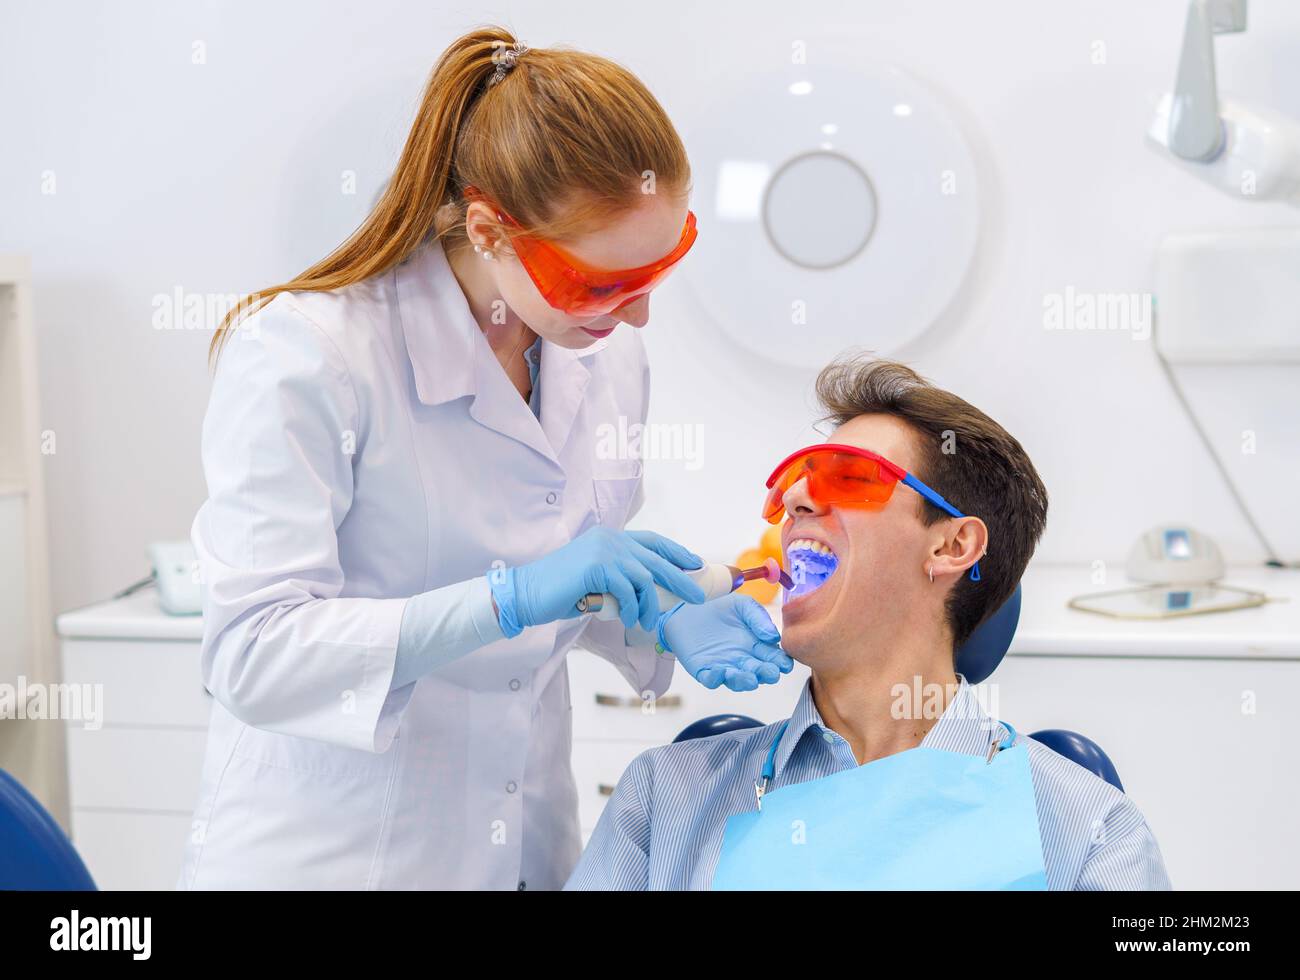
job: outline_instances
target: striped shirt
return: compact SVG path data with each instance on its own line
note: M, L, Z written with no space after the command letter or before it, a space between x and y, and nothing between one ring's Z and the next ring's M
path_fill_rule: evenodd
M727 817L755 808L754 784L781 723L654 748L639 755L624 773L566 887L570 889L709 889L719 857ZM1027 743L1048 887L1055 890L1165 890L1171 888L1157 844L1139 809L1120 790L1038 742L1020 735L1015 743ZM815 705L810 681L804 688L775 756L775 777L769 789L824 777L858 765L848 742L825 726ZM920 744L926 747L984 756L998 724L983 711L972 687L962 678L950 704Z

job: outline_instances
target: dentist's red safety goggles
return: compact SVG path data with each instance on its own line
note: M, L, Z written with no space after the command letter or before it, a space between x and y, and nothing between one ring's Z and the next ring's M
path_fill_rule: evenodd
M966 517L940 495L914 476L876 453L853 446L827 443L804 448L790 455L776 467L766 482L768 490L763 509L763 517L772 524L778 524L785 515L784 494L799 481L806 478L808 495L821 506L884 503L890 499L897 484L907 485L928 501L953 517ZM980 580L979 567L977 562L971 572L971 580Z
M602 270L587 266L552 244L526 235L511 233L511 243L523 266L541 294L552 307L573 316L600 316L616 311L657 287L693 245L697 236L695 215L689 211L679 243L668 254L654 262L634 269ZM497 220L510 229L520 229L519 223L494 204L474 186L468 186L464 191L466 200L481 200L495 210Z

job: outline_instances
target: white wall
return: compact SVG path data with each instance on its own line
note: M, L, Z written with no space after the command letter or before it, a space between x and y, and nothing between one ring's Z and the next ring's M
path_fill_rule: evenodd
M667 0L648 6L552 0L544 5L401 2L162 2L49 4L7 3L0 32L0 250L33 254L44 427L57 433L57 453L47 459L55 609L95 599L143 574L148 540L184 536L204 494L197 441L206 398L205 332L153 329L154 296L173 292L234 293L287 278L328 251L356 225L394 160L433 58L454 35L479 22L503 20L531 45L569 43L621 60L645 78L687 135L707 122L696 115L710 78L786 64L792 40L807 39L811 50L891 58L948 94L972 128L992 185L980 278L960 328L916 364L999 419L1028 447L1052 493L1054 509L1040 555L1054 560L1121 559L1131 539L1148 524L1180 517L1217 536L1233 558L1260 557L1158 373L1150 347L1122 335L1048 333L1041 326L1042 294L1069 286L1107 292L1151 290L1153 246L1169 230L1295 222L1300 212L1234 201L1182 176L1142 145L1150 100L1173 82L1185 7L1184 1L884 0L807 4ZM652 498L641 520L712 556L729 557L758 536L757 489L771 462L807 436L809 374L782 371L727 348L673 282L646 334L656 370L654 419L705 424L705 466L691 474L678 462L651 466ZM1255 0L1248 33L1217 42L1223 88L1300 117L1300 7L1286 0ZM774 400L764 413L738 410L760 393ZM357 173L356 195L340 193L343 171ZM206 64L191 63L195 40L206 45ZM1093 64L1094 42L1105 43L1106 64ZM56 194L41 193L47 171L54 174Z

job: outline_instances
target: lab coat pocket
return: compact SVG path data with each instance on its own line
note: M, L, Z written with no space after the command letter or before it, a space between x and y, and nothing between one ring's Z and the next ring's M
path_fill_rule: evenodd
M386 775L396 754L393 750L378 753L336 745L315 739L272 732L248 726L235 749L233 755L281 769L320 774L346 774L363 778ZM394 744L400 739L400 730L393 734Z
M593 479L594 498L598 520L603 525L621 529L627 520L639 510L642 478L640 462L635 460L608 461L597 467Z
M402 745L397 740L386 753L371 753L247 727L231 754L215 797L205 835L201 862L196 862L193 887L227 889L327 889L376 887L374 860L387 818Z

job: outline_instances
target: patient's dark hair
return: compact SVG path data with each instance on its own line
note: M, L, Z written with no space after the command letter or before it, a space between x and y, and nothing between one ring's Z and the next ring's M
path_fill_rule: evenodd
M858 354L837 360L819 373L815 391L827 414L823 420L842 424L861 414L889 414L906 422L916 434L921 456L914 474L964 514L981 518L989 529L988 552L980 561L981 581L974 582L964 575L949 594L946 612L956 648L1014 593L1045 526L1048 502L1046 489L1022 445L995 421L959 397L934 385L903 364ZM919 496L926 525L950 518L948 514Z

